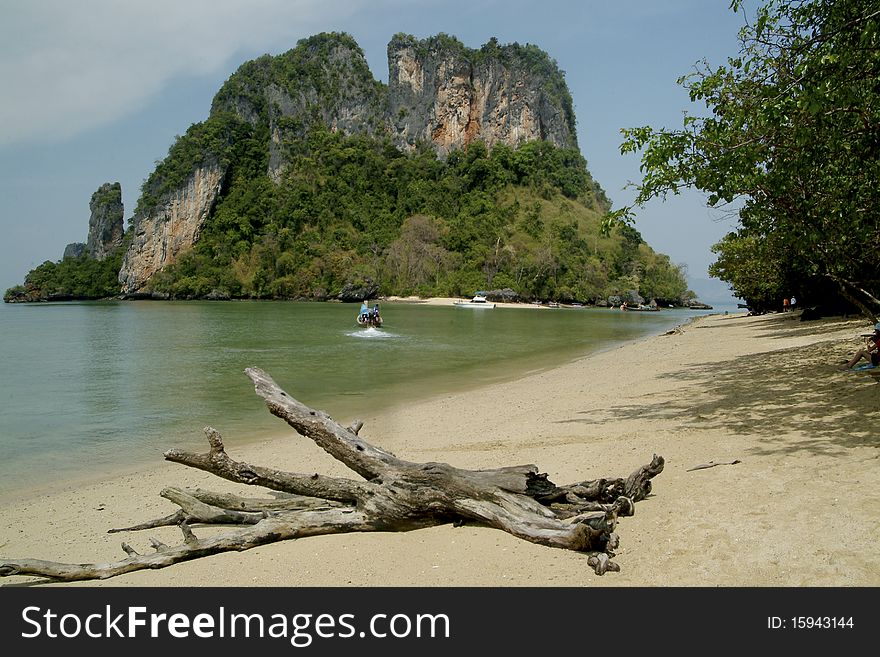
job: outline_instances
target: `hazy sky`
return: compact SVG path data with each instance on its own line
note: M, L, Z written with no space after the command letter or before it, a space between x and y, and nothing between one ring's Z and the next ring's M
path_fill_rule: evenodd
M535 43L559 63L573 97L579 144L591 172L617 208L635 196L625 185L640 178L638 156L619 154L620 128L645 125L679 127L683 110L698 112L675 81L703 59L718 65L737 52L736 34L745 17L728 9L729 0L152 0L148 3L99 0L0 0L0 291L22 282L27 271L46 260L59 260L67 243L87 240L90 195L104 182L121 182L127 226L144 180L165 155L175 136L207 117L213 95L242 62L264 54L279 54L295 46L297 40L325 30L350 33L364 50L374 76L387 83L386 45L394 33L405 32L421 38L444 32L476 49L494 36L502 43ZM636 226L651 247L686 265L693 289L709 302L732 301L723 284L703 281L714 257L709 248L734 226L730 219L706 208L702 195L689 193L662 203L654 200L639 215Z

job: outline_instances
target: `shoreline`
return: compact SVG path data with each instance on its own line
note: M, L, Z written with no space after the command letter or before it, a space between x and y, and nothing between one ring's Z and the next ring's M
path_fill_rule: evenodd
M473 470L532 462L558 484L601 477L624 477L659 453L666 459L666 469L654 481L654 493L636 506L636 515L619 520L620 546L614 558L622 570L599 578L585 565L586 555L531 544L494 529L444 526L406 533L349 534L288 541L99 581L56 586L880 586L880 557L875 548L880 532L880 443L872 431L880 417L876 402L877 378L868 372L841 372L839 367L859 345L866 320L831 319L800 323L795 313L756 316L711 314L695 317L667 333L595 353L555 368L463 393L445 394L405 407L364 417L362 438L411 461L441 461ZM157 494L164 486L191 486L239 492L247 489L164 461L154 467L20 501L8 500L0 531L0 553L7 557L30 557L70 562L111 561L123 558L120 539L142 552L152 536L169 544L181 542L176 527L108 535L107 528L126 526L168 514L176 508ZM234 449L232 458L288 470L357 478L309 441L292 433ZM739 463L695 470L694 465L734 459ZM505 408L504 414L469 412L474 408ZM34 578L14 577L0 581L2 586L26 582Z
M377 301L380 303L406 303L433 306L452 306L459 302L468 301L468 298L460 297L428 297L426 298L414 296L407 297L393 296L389 296L377 300L373 300L373 304ZM534 303L512 302L501 302L493 301L492 303L499 308L517 308L550 309L549 306Z
M99 467L93 460L69 458L61 444L56 455L47 450L42 457L12 459L5 467L0 485L0 502L25 499L86 485L108 478L122 476L161 465L163 451L174 446L184 446L193 450L201 449L203 438L200 429L203 423L213 424L219 422L229 445L237 447L278 437L284 431L264 412L262 404L256 401L251 412L257 415L250 424L236 424L216 413L201 418L151 444L149 451L143 450L136 455L126 448L106 449L96 456L103 460ZM445 374L445 383L432 385L423 381L416 382L405 389L379 399L374 396L366 409L347 409L342 396L328 397L318 403L318 409L343 416L358 415L368 412L386 412L402 404L428 399L444 392L477 388L490 383L517 378L531 372L545 370L597 350L591 346L582 348L562 350L536 358L529 363L494 365L490 375L483 374L453 382ZM433 308L450 308L458 299L453 297L422 299L418 304L410 304L410 299L389 298L384 301L384 309L391 313L394 307L416 310L415 305L427 305ZM656 313L649 319L656 320L663 318L666 327L693 319L698 313L668 311L673 314ZM599 315L609 314L607 309L584 308L582 312L547 313L545 319L585 317L592 313ZM33 473L52 468L52 477L35 477ZM538 309L542 307L526 304L506 304L511 307ZM243 398L253 401L245 388ZM603 345L597 349L605 350L615 345ZM391 325L389 335L395 334L395 327ZM667 329L656 326L657 333ZM458 318L471 314L464 311ZM23 434L28 427L22 426Z
M398 296L390 296L374 300L369 300L373 303L380 302L418 304L436 306L452 306L458 303L469 301L466 297L430 297L426 298L415 296L404 297ZM538 302L507 302L491 301L498 308L520 308L543 309L554 309L565 308L569 309L584 308L603 310L614 310L614 307L591 305L574 306L570 304L560 303L556 306L551 306ZM714 310L711 306L707 308L693 308L681 306L669 309L682 310L691 310L695 312L714 314L725 312L722 310Z

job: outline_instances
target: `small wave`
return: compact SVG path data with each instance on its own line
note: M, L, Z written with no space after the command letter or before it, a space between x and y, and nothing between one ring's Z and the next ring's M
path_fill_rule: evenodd
M364 339L385 339L399 337L397 334L392 333L373 327L369 327L367 328L347 333L346 336Z

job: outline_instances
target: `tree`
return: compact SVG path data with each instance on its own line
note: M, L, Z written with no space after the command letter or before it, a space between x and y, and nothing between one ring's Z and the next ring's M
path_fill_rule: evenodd
M739 32L740 53L715 69L704 63L678 82L688 90L692 101L703 101L709 112L703 116L685 115L681 129L632 128L623 130L622 154L640 151L643 176L634 205L608 214L607 223L631 220L634 207L689 186L707 193L709 205L739 204L738 250L767 241L786 246L762 254L772 261L764 263L809 287L823 288L823 281L833 283L838 293L875 321L880 310L880 229L877 179L880 175L880 5L871 0L769 0ZM739 263L752 263L754 258L729 258L716 269L729 282L740 280ZM740 11L742 0L732 0L731 9ZM718 248L723 251L732 247L729 240Z
M641 279L639 287L641 294L649 299L660 299L679 302L685 299L688 291L684 271L684 266L671 263L670 258L664 254L649 254L643 257L646 263Z
M415 291L427 284L437 286L441 277L452 261L452 255L441 245L440 240L445 228L443 222L424 215L415 215L405 219L400 235L388 248L387 265L391 272L396 288L408 291Z
M718 260L709 267L709 274L731 283L735 295L748 300L749 307L755 312L764 312L774 308L779 308L779 300L783 294L783 277L778 268L778 257L776 253L782 246L753 236L730 233L712 248L718 256Z
M0 576L36 575L64 581L107 578L138 570L163 568L176 563L228 551L240 551L281 540L350 532L409 531L440 525L472 523L495 528L536 544L589 553L587 563L599 574L620 569L610 558L620 542L614 530L619 517L634 514L634 504L651 493L651 480L663 470L664 458L657 456L625 478L591 480L565 486L555 485L533 465L520 465L488 470L465 470L442 463L412 463L398 457L360 438L361 421L344 428L323 412L308 408L286 393L264 371L250 367L246 371L271 412L357 474L360 479L293 473L236 461L228 456L219 433L210 427L205 429L211 451L201 455L173 449L164 453L167 460L203 470L230 481L276 490L274 499L248 498L205 490L164 489L161 494L180 508L169 516L111 532L131 531L178 525L184 538L182 544L170 546L152 539L153 553L140 554L126 542L121 545L128 557L113 563L69 564L33 559L0 558ZM223 525L235 527L229 531L196 537L193 525Z

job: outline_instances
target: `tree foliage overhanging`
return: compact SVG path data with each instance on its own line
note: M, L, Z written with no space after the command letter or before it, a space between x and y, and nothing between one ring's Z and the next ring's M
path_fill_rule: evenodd
M709 111L703 116L686 115L681 129L636 128L623 130L622 154L640 151L643 175L635 206L690 186L707 193L709 205L738 207L739 226L712 249L719 257L709 272L731 284L736 294L761 310L780 306L779 299L796 294L800 302L839 308L855 306L875 322L880 311L880 229L878 196L880 175L880 4L875 0L768 0L739 32L740 53L715 69L704 63L678 82L690 92L691 101L703 101ZM610 223L631 218L634 208L626 207L609 214ZM742 0L733 0L731 9L742 10Z

